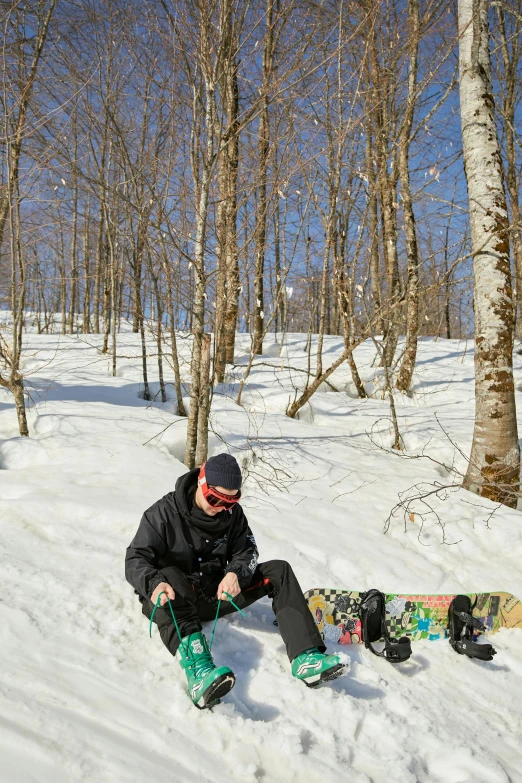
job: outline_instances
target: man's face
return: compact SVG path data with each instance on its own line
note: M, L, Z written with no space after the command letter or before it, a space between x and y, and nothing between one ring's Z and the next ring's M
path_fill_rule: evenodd
M201 488L198 486L195 499L197 506L209 516L215 516L223 510L223 507L219 506L211 506L204 498ZM238 490L231 490L217 485L215 488L221 494L233 496L237 495Z

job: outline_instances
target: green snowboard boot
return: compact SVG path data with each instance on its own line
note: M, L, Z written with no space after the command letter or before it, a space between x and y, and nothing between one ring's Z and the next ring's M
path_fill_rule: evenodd
M216 667L214 662L205 637L203 633L197 632L183 638L176 654L182 668L186 674L190 696L195 706L201 709L212 707L219 703L221 697L227 694L235 684L235 677L232 671L227 667Z
M347 665L342 663L340 659L337 655L326 655L316 647L306 650L295 658L292 663L292 675L301 680L309 687L315 687L324 682L332 680L344 674L348 667Z

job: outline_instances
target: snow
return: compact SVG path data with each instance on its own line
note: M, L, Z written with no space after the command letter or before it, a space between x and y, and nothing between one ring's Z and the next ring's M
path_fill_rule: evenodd
M447 642L417 642L410 662L394 667L359 646L335 648L350 656L351 670L346 676L315 692L294 679L267 598L245 612L219 621L213 649L217 663L230 665L237 675L237 686L213 712L198 712L187 697L183 672L161 643L156 626L151 640L136 597L124 578L124 555L144 509L172 488L181 473L186 423L177 417L172 386L167 404L140 399L139 337L125 331L119 342L120 359L116 378L110 376L110 361L99 352L100 336L28 335L23 368L33 403L28 413L31 439L18 438L12 398L0 390L0 650L0 782L5 783L97 783L263 781L381 783L504 783L522 781L522 630L501 630L492 640L499 653L492 662L477 662L455 654ZM371 399L358 400L345 365L329 378L337 393L325 385L293 421L283 414L290 398L303 386L307 362L302 335L289 335L282 356L272 338L266 341L268 366L255 366L243 393L243 408L234 403L242 368L231 368L225 385L214 394L210 454L229 447L248 471L243 503L264 560L278 558L290 561L304 589L323 586L421 593L504 589L522 597L522 529L519 512L496 506L458 488L448 492L445 500L432 496L433 512L422 521L418 505L411 521L398 514L384 535L384 524L401 493L416 484L452 484L451 464L463 471L473 432L473 344L463 341L421 339L413 394L396 396L399 425L408 450L404 458L390 451L393 434L372 344L361 345L354 354ZM324 366L343 351L341 338L325 337ZM241 335L237 352L240 363L248 362L249 338ZM189 342L181 339L182 372L189 378ZM516 355L516 386L522 385L522 361Z

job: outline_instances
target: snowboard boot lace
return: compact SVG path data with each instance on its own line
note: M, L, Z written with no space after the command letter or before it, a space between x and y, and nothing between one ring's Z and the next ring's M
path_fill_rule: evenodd
M191 659L187 665L187 668L191 669L193 676L198 679L204 676L215 669L216 667L211 654L209 650L205 649L203 653L196 655L193 654L189 646L189 651L190 655L186 657Z

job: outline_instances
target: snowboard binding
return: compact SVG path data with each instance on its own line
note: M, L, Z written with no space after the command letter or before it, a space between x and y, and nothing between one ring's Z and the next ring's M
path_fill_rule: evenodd
M450 605L448 615L448 627L449 641L453 649L459 654L463 654L471 658L487 661L491 661L497 652L491 644L480 644L472 640L474 630L485 632L486 628L480 621L472 616L473 609L469 596L463 595L456 595Z
M376 589L372 589L361 595L359 607L359 615L362 627L362 637L365 645L374 655L384 658L392 663L400 663L408 660L412 653L409 637L391 638L386 623L385 595ZM385 645L383 651L377 651L371 643L384 639Z

